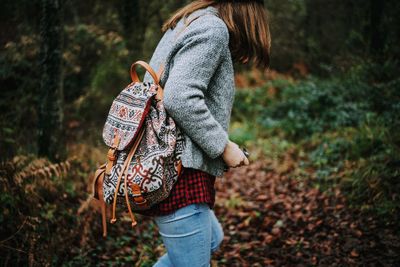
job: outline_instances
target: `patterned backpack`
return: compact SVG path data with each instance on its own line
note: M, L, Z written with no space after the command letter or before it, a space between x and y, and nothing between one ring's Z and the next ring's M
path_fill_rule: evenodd
M122 90L112 103L103 131L103 140L109 148L107 156L107 163L101 165L95 173L93 185L94 197L100 201L103 226L103 236L107 236L106 205L112 205L112 216L111 223L116 223L116 205L128 211L132 221L132 228L137 224L132 211L146 210L165 199L169 194L172 187L180 174L182 165L180 159L184 144L183 136L173 120L166 112L163 102L163 89L158 82L163 69L162 65L157 76L154 71L145 61L138 61L132 64L130 71L132 82ZM136 70L136 66L143 66L155 82L140 82Z

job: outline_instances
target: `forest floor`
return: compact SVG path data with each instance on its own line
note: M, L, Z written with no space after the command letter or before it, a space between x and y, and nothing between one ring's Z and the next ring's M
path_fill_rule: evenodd
M310 180L297 180L289 175L276 173L266 161L258 161L246 167L229 171L217 185L218 197L216 209L216 214L221 220L225 233L225 238L221 248L215 258L223 266L400 266L400 237L394 230L393 226L383 224L376 218L362 214L350 208L340 190L333 188L329 191L322 192L313 186Z

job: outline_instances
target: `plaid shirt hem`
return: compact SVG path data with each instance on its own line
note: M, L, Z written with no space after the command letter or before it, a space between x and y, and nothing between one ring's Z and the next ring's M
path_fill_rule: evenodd
M148 210L137 212L143 215L150 216L157 216L166 215L173 212L178 209L191 204L200 203L207 203L211 209L214 207L215 199L215 190L214 186L216 177L200 170L188 168L184 168L182 173L173 187L168 197L164 200Z

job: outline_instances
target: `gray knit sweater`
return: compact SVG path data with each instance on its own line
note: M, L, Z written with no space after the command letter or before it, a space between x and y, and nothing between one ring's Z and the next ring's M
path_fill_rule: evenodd
M199 169L216 176L223 175L224 162L221 156L228 141L228 129L235 91L233 66L229 46L229 35L227 27L223 20L219 18L217 9L212 6L195 11L187 19L198 17L185 28L182 18L174 29L169 29L162 37L149 63L157 73L161 63L165 63L165 69L160 82L164 89L164 103L167 111L183 131L185 138L185 148L182 155L182 163L184 167ZM151 76L147 72L143 81L151 81Z

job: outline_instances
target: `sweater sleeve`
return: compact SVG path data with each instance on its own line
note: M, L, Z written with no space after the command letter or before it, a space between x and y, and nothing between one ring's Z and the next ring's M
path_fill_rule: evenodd
M206 27L206 25L200 25L187 31L182 37L182 44L172 59L173 63L169 71L169 75L164 87L164 102L166 110L174 119L180 128L211 158L216 158L222 154L228 141L228 134L213 116L205 103L204 96L206 92L210 81L221 61L222 55L228 47L229 41L229 35L226 28L222 27Z

